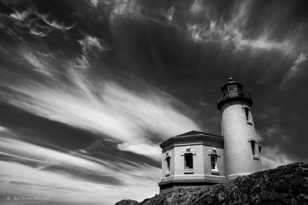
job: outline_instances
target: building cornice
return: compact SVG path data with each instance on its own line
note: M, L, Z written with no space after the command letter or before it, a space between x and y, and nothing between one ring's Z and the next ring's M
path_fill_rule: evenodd
M185 134L175 136L168 139L160 144L160 147L163 149L167 147L172 147L178 144L187 143L197 143L206 145L211 146L219 147L223 148L224 142L223 136L214 134L201 132L197 131L190 131L192 132L183 133Z

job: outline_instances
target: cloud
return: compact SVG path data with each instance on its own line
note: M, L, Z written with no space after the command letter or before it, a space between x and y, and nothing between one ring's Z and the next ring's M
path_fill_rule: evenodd
M175 98L161 91L146 85L147 91L143 93L139 93L135 91L128 89L115 82L105 79L91 80L90 74L76 70L73 67L68 69L66 76L70 81L70 86L62 82L55 81L56 86L52 87L36 82L30 81L25 84L19 85L7 85L10 90L14 94L7 95L7 101L11 104L39 116L96 133L100 133L122 143L121 149L141 154L141 147L155 147L150 136L154 134L160 138L164 139L177 134L191 130L200 130L199 126L179 110L184 107L187 111L187 107ZM159 149L151 149L156 151L154 158L156 159L159 154ZM148 155L144 151L143 154Z
M128 15L139 16L141 13L141 7L138 3L137 0L114 0L112 4L113 4L112 12L111 17L111 19L113 19L117 16Z
M115 0L87 0L92 7L97 8L99 7L101 3L104 5L109 5Z
M33 202L46 203L52 203L85 204L112 204L119 200L119 198L134 198L138 200L148 197L157 191L156 185L152 179L142 178L145 172L154 176L159 171L152 168L146 168L133 172L122 178L123 181L128 180L131 182L126 186L115 186L104 184L100 184L78 179L74 177L55 172L35 169L25 165L9 162L0 161L1 174L0 191L8 196L22 197L25 196L32 196ZM137 173L141 171L142 175ZM143 191L148 189L148 192Z
M133 152L138 154L148 156L154 158L155 158L155 160L159 161L161 156L161 150L159 146L158 145L140 144L141 143L135 144L131 144L127 143L129 144L119 144L118 148L121 150Z
M270 146L268 147L264 147L262 150L261 162L262 162L263 169L268 169L275 168L278 166L285 165L294 162L294 160L290 159L287 155L280 151L278 147L276 146Z
M75 61L70 62L69 64L69 68L76 69L82 70L86 70L90 67L90 63L86 55L81 55L80 57L76 57Z
M249 37L247 29L247 25L248 15L251 8L251 1L238 1L241 3L235 4L235 8L231 16L232 16L227 22L222 19L216 19L213 17L209 16L207 21L200 23L187 23L187 30L193 41L202 43L211 42L220 44L222 46L232 46L237 51L241 51L247 49L249 49L254 52L263 51L278 51L284 55L291 57L296 56L298 52L296 48L295 42L292 37L287 37L281 40L274 40L270 39L269 31L270 29L265 27L262 32L258 35L254 37ZM193 5L197 3L198 9L201 9L201 4L200 6L196 0Z
M202 12L203 8L202 4L202 0L194 0L192 5L191 6L190 11L194 14L200 14L198 13Z
M73 25L65 25L64 23L60 22L55 19L52 19L47 15L39 13L36 13L37 16L48 25L55 29L64 31L72 29L75 26Z
M7 130L7 128L0 126L0 134L2 132L6 132Z
M76 25L66 25L62 22L61 22L54 18L49 16L49 15L38 12L37 10L32 8L28 8L27 10L21 11L13 9L13 12L8 15L8 16L11 20L18 21L17 25L21 27L23 29L27 28L29 33L37 37L45 37L52 31L58 30L59 31L67 31L73 28Z
M99 2L98 0L89 0L89 1L92 6L97 7Z
M34 71L44 75L48 77L52 77L53 76L52 71L49 67L49 65L46 60L41 57L40 57L32 52L32 51L25 49L21 49L20 53L21 57L22 57L33 67L31 67Z
M78 41L79 45L80 44L82 51L81 55L75 58L75 60L71 62L69 62L69 67L77 69L86 70L90 67L90 63L89 58L91 55L92 54L97 54L96 50L97 51L106 51L111 50L105 46L102 46L99 39L97 37L86 35L83 39Z
M31 29L30 30L30 34L40 37L44 37L48 35L47 34L41 31L36 30L38 29L33 28Z
M295 46L291 41L287 39L280 42L268 39L268 34L266 33L263 34L254 39L245 38L243 32L232 24L229 24L222 22L211 21L209 25L192 24L188 24L187 28L193 40L197 42L215 42L220 44L223 46L230 45L234 46L235 50L240 51L246 49L251 49L254 51L272 51L270 50L278 51L285 55L290 56L296 55Z
M169 23L171 23L172 22L174 18L175 8L173 5L172 7L168 9L166 17Z
M103 51L103 47L102 47L98 38L91 36L86 36L84 39L80 40L79 39L79 44L80 44L84 53L85 53L92 50L94 48L96 48L101 51L102 49Z
M289 81L297 75L297 74L300 70L303 63L306 62L307 58L307 57L304 53L300 53L296 58L292 66L289 70L285 75L282 80L279 87L280 87L280 89L284 88Z
M35 160L45 166L59 164L65 164L71 167L76 167L80 169L86 169L94 171L94 170L98 170L103 173L107 170L105 167L82 158L71 155L54 150L18 140L9 138L0 137L0 143L1 141L0 147L1 151L15 157L15 158L19 158L25 162L28 157L28 159Z
M73 152L67 153L54 150L19 140L5 137L0 136L0 156L11 156L10 161L4 161L0 158L1 179L0 186L0 191L8 196L12 194L15 196L33 196L39 198L34 201L63 203L68 202L78 204L100 204L104 203L108 204L113 203L121 198L135 198L140 200L144 197L148 197L157 191L156 181L159 177L159 170L152 166L136 164L132 165L122 163L112 164L101 159L93 158L82 153L77 153ZM115 183L105 176L117 179L121 184ZM151 173L151 175L147 175L143 173ZM34 162L37 166L32 166ZM143 190L148 190L147 194ZM114 192L115 188L119 191Z
M26 19L30 14L31 12L30 10L26 10L21 12L16 10L15 12L10 14L10 18L11 17L16 20L22 21Z

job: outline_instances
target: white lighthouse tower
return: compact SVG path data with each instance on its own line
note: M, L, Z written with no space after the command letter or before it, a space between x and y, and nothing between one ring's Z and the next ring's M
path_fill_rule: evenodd
M242 175L253 173L261 169L260 155L261 149L261 145L256 133L251 109L253 103L250 95L244 92L242 84L235 81L230 77L227 82L221 87L222 97L218 102L217 106L221 113L222 118L221 123L222 136L224 136L224 147L225 169L226 177L230 179Z

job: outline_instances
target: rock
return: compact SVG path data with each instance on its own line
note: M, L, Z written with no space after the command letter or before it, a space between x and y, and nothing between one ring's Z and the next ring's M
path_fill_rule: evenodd
M307 170L308 164L300 163L293 163L288 165L277 167L279 168L259 172L246 176L240 177L229 182L208 187L181 188L165 193L159 194L140 203L130 200L123 200L115 204L118 205L175 205L222 205L259 204L274 205L272 204L308 205L308 189Z
M122 200L116 203L115 205L138 205L139 203L137 201L133 200L125 199L127 200Z

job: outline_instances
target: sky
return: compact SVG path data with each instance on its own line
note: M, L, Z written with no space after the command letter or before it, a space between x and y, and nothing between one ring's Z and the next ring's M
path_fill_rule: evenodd
M217 99L221 97L220 88L229 76L244 84L246 89L252 92L254 120L258 134L262 139L263 149L262 163L265 168L272 168L284 164L308 159L307 139L308 101L308 61L308 3L304 0L160 0L0 0L0 200L3 205L20 204L75 204L112 204L124 198L139 200L158 194L158 183L160 179L160 142L175 135L194 130L220 134L220 114L216 107Z

